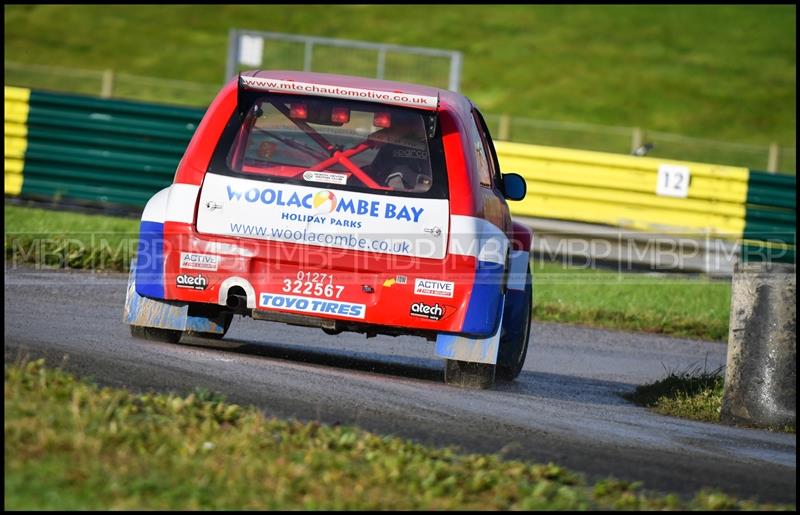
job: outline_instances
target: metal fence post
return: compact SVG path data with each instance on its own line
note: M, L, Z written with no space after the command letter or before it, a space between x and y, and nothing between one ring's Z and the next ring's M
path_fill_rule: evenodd
M313 42L309 40L305 43L304 66L303 70L307 72L311 71L313 52Z
M111 98L113 94L114 80L114 73L112 69L107 69L103 71L101 90L100 96L103 98Z
M775 173L778 171L779 161L779 147L777 143L774 142L770 144L768 158L767 171L771 173Z
M459 84L461 72L462 58L462 52L455 52L451 60L449 83L449 88L451 91L458 92L460 84Z
M227 83L235 73L239 60L239 53L240 37L236 29L230 29L229 31L228 54L223 84Z
M378 52L378 60L377 65L376 78L380 79L384 79L385 65L386 51L385 47L381 47Z
M642 146L643 136L642 129L639 127L634 127L632 131L631 150L632 155Z
M499 118L499 122L498 135L497 139L503 141L510 141L510 129L511 121L510 116L506 114L502 114Z

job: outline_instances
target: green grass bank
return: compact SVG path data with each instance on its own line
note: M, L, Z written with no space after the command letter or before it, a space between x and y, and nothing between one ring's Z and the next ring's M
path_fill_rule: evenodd
M796 141L796 5L444 5L4 5L5 61L100 70L220 85L224 74L229 28L237 28L369 41L462 51L464 59L461 88L485 113L561 121L637 127L723 141L794 146ZM364 73L374 72L375 57L352 52L319 53L317 70L335 72L347 64ZM304 49L290 49L266 42L264 68L282 68L289 62L302 63ZM426 79L436 70L400 62L397 69L422 68ZM196 102L207 103L211 97L204 93Z
M501 460L497 455L458 454L453 448L434 449L394 437L383 437L352 427L285 421L265 416L255 408L227 404L218 396L200 390L186 397L152 393L137 395L121 389L102 388L57 369L45 368L43 360L28 362L5 363L4 390L4 509L12 509L379 509L511 509L580 510L609 509L668 510L795 509L791 506L763 505L716 492L700 491L692 500L648 493L638 484L609 479L591 485L579 475L558 466Z
M532 269L534 276L534 320L580 324L606 328L659 333L672 336L724 341L727 337L730 302L730 283L701 277L691 278L679 275L630 273L584 269L540 262L534 259ZM4 243L7 266L24 263L40 264L44 266L111 271L126 271L135 252L138 235L138 220L126 218L39 209L19 206L4 205L5 225Z

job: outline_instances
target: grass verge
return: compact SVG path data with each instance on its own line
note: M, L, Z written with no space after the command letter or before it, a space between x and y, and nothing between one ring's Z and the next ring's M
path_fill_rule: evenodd
M121 389L102 388L57 369L45 368L43 360L5 364L4 399L5 471L5 509L532 509L790 509L794 507L758 504L711 491L700 492L690 501L674 495L653 495L642 491L639 484L610 479L590 485L580 476L558 466L503 461L494 455L459 455L452 449L434 449L393 437L382 437L355 428L267 418L258 409L225 403L219 396L200 391L184 397L152 393L137 395Z
M703 276L694 277L683 274L654 274L583 269L535 261L532 269L534 276L534 318L538 320L590 325L597 327L663 334L678 337L723 341L727 339L730 310L731 285L729 281L714 280Z
M34 208L5 204L4 209L4 247L7 267L27 263L44 267L86 269L102 271L127 271L131 257L135 254L138 239L139 223L137 219Z
M534 320L582 324L604 328L659 333L672 336L722 341L727 337L730 301L730 283L665 274L620 273L570 267L534 261ZM4 242L7 266L30 263L51 267L114 271L126 271L136 249L139 222L135 219L52 211L35 208L5 205L4 212L6 221Z
M633 393L625 395L626 399L643 406L649 407L659 413L672 416L710 422L719 422L724 383L724 376L721 368L713 371L694 369L678 373L672 372L666 378L651 384L638 386Z
M795 146L796 66L796 6L786 5L464 5L454 10L450 5L272 5L267 10L261 5L10 5L4 7L5 60L102 70L220 85L223 78L229 27L437 48L464 52L461 90L487 113L552 120L633 126L712 139ZM377 59L375 53L350 50L343 52L316 44L313 56L314 71L375 75ZM385 78L447 83L448 62L434 59L414 60L391 54L386 59ZM212 99L213 87L186 98L190 93L128 80L118 75L114 93L204 105ZM303 45L265 42L263 68L302 69L305 57ZM63 89L67 80L98 95L101 81L87 78L53 77L40 73L21 83ZM625 153L630 151L631 134L597 136L597 147ZM554 131L560 135L537 130L527 137L545 144L567 144L577 136L571 131ZM766 151L753 158L753 168L766 165ZM699 152L695 145L681 145L677 153ZM531 130L521 123L512 128L512 134Z
M666 378L651 384L638 386L634 392L623 396L628 400L642 406L648 407L661 414L683 418L708 422L720 423L720 416L724 387L724 376L723 367L712 371L702 370L697 368L678 373L673 371ZM770 429L794 434L797 428L790 426Z

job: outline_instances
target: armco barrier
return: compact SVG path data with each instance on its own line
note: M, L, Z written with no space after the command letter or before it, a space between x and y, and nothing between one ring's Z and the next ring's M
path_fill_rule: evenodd
M22 189L24 156L26 152L27 136L27 125L30 90L19 88L13 88L5 87L4 117L5 119L4 140L5 194L20 195Z
M744 259L795 262L796 177L748 170L744 168L540 146L498 141L496 145L502 170L523 174L529 186L525 201L511 203L512 213L518 216L584 222L650 232L742 241ZM96 204L142 207L152 194L171 183L176 167L204 111L195 109L36 91L5 86L5 190L7 195L84 201Z
M690 236L700 239L717 238L743 241L743 255L746 260L771 260L793 262L795 258L796 199L794 194L797 177L760 172L735 167L504 142L496 142L499 162L504 172L517 172L526 178L528 193L524 202L512 203L512 212L516 215L602 224L642 231ZM667 180L681 188L666 188Z
M153 194L171 183L177 165L203 114L202 110L34 91L18 88L5 87L5 122L6 193L26 197L60 198L109 205L143 206Z

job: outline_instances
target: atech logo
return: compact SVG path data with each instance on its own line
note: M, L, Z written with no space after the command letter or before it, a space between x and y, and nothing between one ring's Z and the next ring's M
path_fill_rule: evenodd
M444 318L446 308L437 303L432 306L421 302L416 302L410 306L410 316L438 321Z
M199 290L205 290L207 286L208 282L206 277L201 274L197 274L196 276L188 274L181 274L176 277L176 286L181 288L185 288Z

